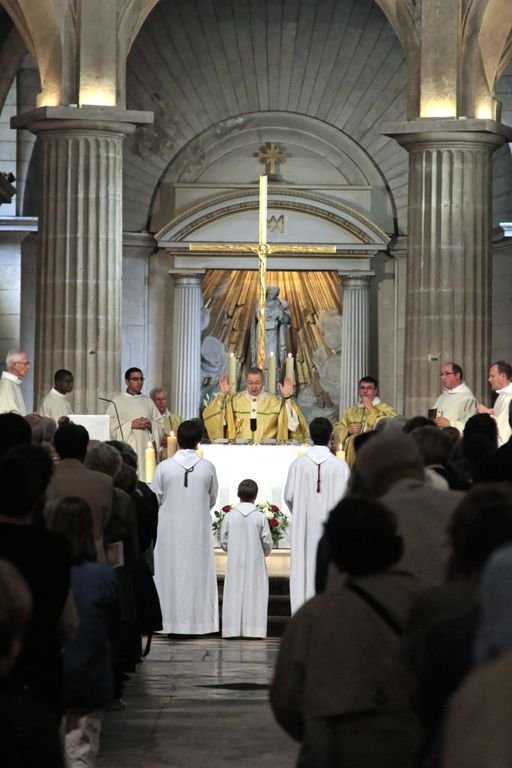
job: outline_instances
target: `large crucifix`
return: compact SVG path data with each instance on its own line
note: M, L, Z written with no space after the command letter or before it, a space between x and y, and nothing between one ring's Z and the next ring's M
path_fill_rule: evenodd
M259 236L258 243L189 243L189 250L196 252L248 252L256 254L258 258L259 292L258 308L257 361L258 367L265 371L266 364L265 335L266 277L267 261L268 255L279 254L336 253L336 245L307 245L267 244L267 212L268 176L262 175L259 182Z

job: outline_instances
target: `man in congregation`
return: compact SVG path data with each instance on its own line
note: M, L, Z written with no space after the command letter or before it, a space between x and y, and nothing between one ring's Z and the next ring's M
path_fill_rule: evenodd
M161 416L153 401L142 393L144 382L144 376L140 368L132 367L125 372L126 391L114 397L112 402L107 409L107 413L110 417L112 438L126 442L133 447L137 454L139 479L145 480L146 476L145 452L148 444L154 442L156 447L160 445L162 430Z
M24 379L29 372L30 364L27 353L18 349L14 349L7 352L6 363L6 371L2 372L0 380L0 413L13 412L25 416L27 412L21 388Z
M65 369L59 369L54 376L54 386L43 399L38 410L39 415L54 419L58 424L60 417L69 417L72 413L71 406L66 396L73 390L74 381L73 374L69 371Z
M284 499L292 514L291 535L290 601L292 615L308 600L315 595L315 572L318 545L328 514L344 496L350 474L347 463L333 454L330 448L333 430L331 422L323 417L317 417L311 421L309 428L310 435L313 445L305 455L294 460L289 469L284 492Z
M307 423L297 404L292 401L293 384L290 378L285 378L283 384L279 384L281 396L268 393L264 389L264 374L260 368L252 367L247 370L246 381L246 389L242 392L232 394L227 375L219 380L220 392L206 407L203 412L203 419L211 441L221 438L236 439L250 439L259 442L269 439L276 439L283 442L289 439L306 440L308 433Z
M477 408L479 413L487 413L495 419L498 430L498 445L502 446L509 440L512 435L512 429L509 422L509 414L512 401L512 367L509 363L502 361L497 361L490 366L489 371L488 381L493 391L497 394L497 398L492 408L488 408L482 403L478 404Z
M345 459L349 466L353 466L355 459L354 437L358 434L373 430L378 420L384 417L392 417L396 416L394 409L389 405L381 401L378 395L378 381L369 375L361 378L358 384L359 402L346 410L341 420L334 425L334 436L335 446L341 445L345 453Z
M438 413L434 420L436 425L441 428L454 427L462 434L465 424L469 418L477 413L477 402L475 397L464 381L462 367L453 361L442 364L440 376L443 391L436 401L433 407Z

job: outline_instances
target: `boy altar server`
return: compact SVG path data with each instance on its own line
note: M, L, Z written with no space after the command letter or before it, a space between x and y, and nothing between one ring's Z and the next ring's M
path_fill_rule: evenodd
M227 567L224 585L222 616L222 637L250 637L265 638L267 633L267 618L269 586L265 558L272 550L272 539L269 525L265 516L254 504L258 491L258 486L252 479L245 479L239 485L238 490L239 504L227 513L222 523L220 534L220 545L228 554Z
M195 419L180 423L177 434L179 449L173 457L158 463L150 489L156 494L160 506L155 551L155 581L161 605L163 620L164 633L195 635L218 632L218 600L214 553L214 544L210 513L217 496L218 486L215 468L212 463L200 457L196 451L202 436L202 423Z
M328 447L332 439L333 427L330 421L323 417L312 419L309 429L313 445L306 455L295 460L290 467L284 491L284 499L292 514L291 535L290 601L292 613L296 612L302 604L315 595L315 574L317 550L318 544L323 532L323 525L330 511L344 496L350 473L346 462L335 456Z

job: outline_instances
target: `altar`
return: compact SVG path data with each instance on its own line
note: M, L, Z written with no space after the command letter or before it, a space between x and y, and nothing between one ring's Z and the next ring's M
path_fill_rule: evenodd
M237 489L240 482L248 477L257 483L259 489L257 502L268 501L280 507L283 512L288 512L284 502L283 494L290 464L299 456L299 449L303 455L305 448L301 446L281 445L227 445L207 444L201 446L203 456L214 464L217 474L219 489L215 509L238 502Z

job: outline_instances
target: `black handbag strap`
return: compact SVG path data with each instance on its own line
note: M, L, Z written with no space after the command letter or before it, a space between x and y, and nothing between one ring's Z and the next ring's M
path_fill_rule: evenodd
M390 628L395 634L401 637L404 633L402 627L388 609L381 603L369 592L359 585L351 581L345 582L345 587L358 596L371 607Z

